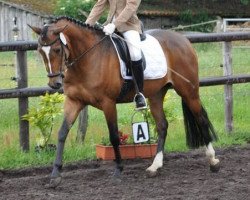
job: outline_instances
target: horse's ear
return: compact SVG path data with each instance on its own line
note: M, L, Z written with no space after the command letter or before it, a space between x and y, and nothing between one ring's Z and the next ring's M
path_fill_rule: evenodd
M32 26L28 24L27 24L36 34L40 35L42 31L42 29L38 27Z
M56 35L64 31L64 28L65 30L68 25L64 25L66 26L56 28L52 30L55 35Z

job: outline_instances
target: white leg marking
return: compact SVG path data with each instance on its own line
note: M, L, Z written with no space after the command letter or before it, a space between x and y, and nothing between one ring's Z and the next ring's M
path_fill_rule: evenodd
M49 46L43 46L42 49L44 52L46 56L48 61L48 65L50 73L52 73L51 62L50 64L49 54L51 47Z
M210 165L214 165L213 166L219 163L219 159L216 159L215 157L215 153L214 149L212 145L212 143L209 143L207 147L206 148L206 155L209 160Z
M150 167L148 167L146 171L155 172L157 171L157 169L162 167L163 165L163 153L162 151L158 153L156 154L158 155L156 155L152 164Z

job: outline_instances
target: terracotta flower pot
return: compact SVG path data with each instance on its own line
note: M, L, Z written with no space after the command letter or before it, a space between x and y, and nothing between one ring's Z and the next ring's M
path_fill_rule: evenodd
M143 158L150 158L154 156L156 154L157 144L139 144L135 145L120 145L120 150L122 159L126 159ZM112 146L96 145L96 157L104 160L111 160L115 159L113 148Z

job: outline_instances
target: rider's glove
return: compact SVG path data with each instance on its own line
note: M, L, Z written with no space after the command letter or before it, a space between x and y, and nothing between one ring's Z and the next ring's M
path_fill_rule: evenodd
M115 25L112 23L107 24L105 27L104 25L103 32L107 35L111 35L115 30Z

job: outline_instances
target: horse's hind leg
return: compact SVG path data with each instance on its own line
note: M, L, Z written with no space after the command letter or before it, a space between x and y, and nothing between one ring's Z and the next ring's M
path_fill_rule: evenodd
M157 174L157 170L163 166L163 155L165 142L167 134L168 123L165 116L163 108L163 100L166 92L164 92L154 96L156 97L149 98L149 102L151 113L154 118L155 121L158 134L158 141L157 152L153 162L151 166L146 169L148 170L146 170L149 174L149 176L154 176Z
M187 139L187 143L189 147L193 148L197 148L200 146L204 146L205 144L206 153L210 166L210 170L213 172L217 172L220 168L219 164L219 160L215 158L215 152L212 145L212 141L217 138L213 127L204 108L201 104L199 98L186 98L186 99L182 101L183 110L185 127L186 131Z
M220 163L219 159L215 158L215 151L213 147L211 142L205 147L206 155L207 156L210 166L210 170L213 172L218 172L220 168L219 161Z

